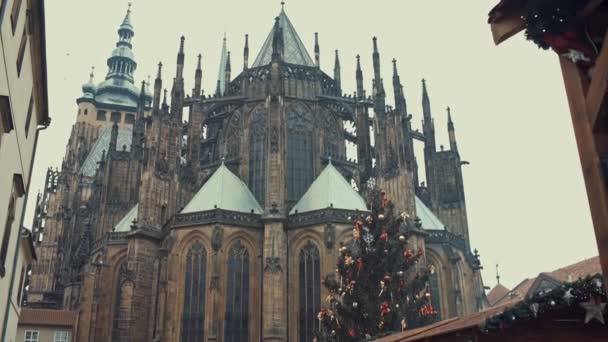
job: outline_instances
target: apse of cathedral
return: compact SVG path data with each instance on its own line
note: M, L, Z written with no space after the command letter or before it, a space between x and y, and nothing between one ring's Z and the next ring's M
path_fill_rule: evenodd
M216 89L206 95L201 86L203 61L197 57L193 89L184 89L186 40L181 37L174 74L160 64L153 84L134 80L137 63L133 50L134 29L130 8L118 29L118 41L107 62L108 71L102 83L95 83L93 71L77 102L77 114L60 169L48 169L44 193L39 195L34 227L37 238L38 262L33 266L27 303L31 307L61 308L79 311L77 341L311 341L318 322L316 317L327 294L321 279L334 272L339 246L352 240L353 219L367 212L365 193L372 185L385 190L399 211L418 218L415 236L418 245L426 249L424 262L436 269L430 280L434 305L441 319L474 313L485 305L478 255L470 250L461 161L451 116L448 121L449 149L437 149L428 86L422 81L422 131L413 129L395 59L391 61L395 106L387 106L378 39L372 41L373 90L369 96L364 88L364 72L359 55L356 59L356 93L343 95L338 50L331 75L320 69L318 38L311 58L283 7L256 57L250 62L248 38L245 34L242 70L237 74L224 45ZM419 182L414 141L423 143L426 183ZM347 158L348 151L356 151L356 158ZM169 92L165 88L167 78L172 79Z

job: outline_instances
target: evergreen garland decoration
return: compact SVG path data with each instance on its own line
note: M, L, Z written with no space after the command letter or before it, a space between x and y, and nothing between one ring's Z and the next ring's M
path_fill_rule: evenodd
M318 315L320 329L316 334L315 341L335 341L346 342L366 340L420 326L433 322L438 314L431 305L431 293L428 280L431 272L424 263L424 248L413 244L410 237L421 231L420 221L411 219L405 212L398 216L394 214L394 206L386 197L385 192L375 189L368 193L368 206L372 213L355 218L352 242L339 248L340 255L337 262L336 274L327 276L323 283L330 293Z
M554 35L561 35L572 29L577 15L587 4L590 0L530 0L526 5L526 14L523 18L526 24L526 29L525 33L526 39L532 41L541 48L546 50L551 47L546 41L547 34Z
M569 310L580 312L582 318L585 311L582 307L587 303L595 303L604 307L606 306L600 304L606 302L606 289L603 284L601 276L597 275L587 277L571 283L565 283L557 288L541 291L506 310L502 313L488 319L480 325L479 329L485 333L497 332L521 322L536 319L540 316L549 315L564 310ZM589 323L586 319L585 323Z

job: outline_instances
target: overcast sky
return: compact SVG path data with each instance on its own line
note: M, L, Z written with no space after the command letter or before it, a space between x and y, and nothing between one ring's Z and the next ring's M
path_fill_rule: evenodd
M552 53L539 50L520 35L497 48L493 44L486 14L496 1L392 0L358 1L348 0L286 0L285 10L311 54L315 32L319 32L322 70L331 75L333 71L333 50L340 49L343 91L355 90L355 55L361 53L367 92L371 94L372 66L371 62L372 36L378 36L385 86L391 95L391 59L396 58L415 127L421 127L421 78L427 79L435 121L438 143L448 146L445 108L451 105L461 157L471 163L463 169L471 242L481 255L485 285L495 286L495 264L499 264L503 284L512 288L523 279L597 255L597 251L572 127L557 57ZM250 35L250 64L256 55L280 10L280 0L242 0L220 1L188 0L135 0L132 16L135 33L133 46L137 61L136 83L155 73L157 62L164 61L165 86L170 87L180 35L186 35L186 89L192 89L196 55L203 53L203 85L207 94L215 90L222 37L226 33L232 56L233 76L241 70L244 34ZM60 166L68 136L77 114L76 99L82 94L81 85L87 81L91 65L96 67L95 82L101 82L107 70L106 61L117 39L116 31L125 14L127 0L51 0L46 4L47 48L51 127L41 133L31 187L33 192L43 187L46 168ZM419 164L424 155L418 152Z

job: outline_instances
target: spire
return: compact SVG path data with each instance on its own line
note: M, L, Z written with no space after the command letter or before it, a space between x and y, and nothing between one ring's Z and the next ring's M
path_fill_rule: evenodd
M185 56L184 52L185 38L184 36L181 36L180 41L180 45L179 50L177 55L177 59L176 78L178 79L182 79L183 77L184 62Z
M158 67L157 74L154 85L153 106L154 110L159 110L161 92L162 86L162 81L161 77L162 69L162 62L158 62Z
M231 79L231 66L230 55L230 51L228 51L226 56L225 75L224 93L225 95L228 89Z
M434 124L431 112L430 102L425 79L422 79L422 85L423 91L422 98L423 120L423 129L424 135L426 139L425 144L425 149L431 152L435 152L435 137Z
M373 37L373 53L372 57L373 57L374 78L378 86L381 79L380 64L380 58L379 54L377 41L377 37Z
M320 65L320 51L318 39L318 32L315 32L315 44L314 48L315 58L315 64L319 69Z
M91 71L89 75L89 81L82 86L84 97L93 98L95 95L97 88L94 82L94 72L95 68L96 67L92 66Z
M118 40L116 44L116 47L108 61L108 71L106 79L111 79L126 80L132 84L133 84L133 73L137 67L132 50L131 40L135 33L131 21L131 4L130 2L126 14L118 30ZM120 83L120 80L113 83L116 84ZM134 97L138 96L135 92Z
M447 124L449 140L450 148L451 151L456 151L457 153L457 144L455 134L454 124L452 120L450 107L448 106L447 108L448 124Z
M499 264L496 264L496 276L497 284L500 284L499 266Z
M275 22L263 45L253 63L251 67L257 67L270 64L273 56L275 36L278 34L280 36L281 48L280 52L282 61L292 64L314 67L315 63L305 47L283 8L282 8L278 16L278 24Z
M377 38L373 36L373 58L374 78L373 82L374 86L373 92L374 102L374 109L377 115L382 116L385 112L385 93L383 83L381 76L380 63L380 55L378 49Z
M225 32L224 34L221 52L219 69L218 72L218 86L215 93L220 97L223 93L223 89L225 89L225 77L226 73L227 53L227 40Z
M281 17L276 17L274 26L273 30L272 47L272 56L271 61L279 61L281 58L283 50L283 43L282 45L283 37L283 33L279 23Z
M163 91L163 98L162 107L161 107L163 112L167 112L169 108L167 101L167 91L166 87Z
M397 67L397 63L396 59L393 59L393 83L395 103L395 108L399 114L407 116L407 110L406 101L402 85L400 81L400 77L398 73Z
M358 98L364 98L365 96L365 92L363 86L363 73L361 68L360 59L360 55L356 55L357 64L356 71L357 94Z
M244 56L244 65L243 70L247 70L248 68L249 51L248 34L246 34L245 37Z
M199 53L197 57L197 67L195 73L195 84L192 95L195 99L201 96L201 92L202 72L202 68L201 63L202 55Z
M339 56L339 51L335 49L335 54L334 75L334 80L336 84L336 91L338 96L341 96L342 92L341 85L341 74Z

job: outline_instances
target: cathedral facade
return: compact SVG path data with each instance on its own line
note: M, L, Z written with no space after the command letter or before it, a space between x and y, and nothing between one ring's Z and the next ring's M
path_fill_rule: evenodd
M392 80L395 106L387 106L377 39L373 38L373 91L369 97L364 89L361 62L357 56L357 93L343 95L338 51L331 77L320 69L318 42L311 58L283 8L262 47L250 65L248 39L245 35L242 71L233 78L230 53L223 50L219 78L213 95L205 95L201 88L202 62L199 54L194 75L194 88L187 92L184 85L185 40L182 36L170 91L163 90L162 63L152 86L143 81L138 88L134 76L137 65L131 44L135 33L129 10L118 30L118 42L108 61L106 80L97 85L92 79L85 84L61 169L49 169L44 193L40 195L34 226L39 261L33 267L26 304L32 307L62 308L79 311L77 341L312 341L323 299L328 296L321 279L334 272L339 246L352 240L353 219L366 213L365 191L372 186L384 189L399 211L416 218L417 248L425 248L425 262L437 270L430 280L434 305L442 319L479 311L485 304L478 256L470 251L461 162L451 118L448 127L450 150L436 149L434 126L427 86L423 83L423 131L413 130L395 60ZM414 140L423 142L427 185L419 182ZM356 158L346 157L355 150Z

